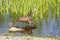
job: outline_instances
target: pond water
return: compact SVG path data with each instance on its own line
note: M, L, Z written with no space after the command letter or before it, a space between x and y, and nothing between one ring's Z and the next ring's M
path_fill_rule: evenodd
M60 18L57 19L52 19L51 17L50 19L48 20L48 22L47 22L44 20L42 22L39 19L38 22L36 23L36 27L38 28L33 30L33 34L34 36L60 36ZM10 35L8 31L10 27L9 27L9 23L11 23L12 22L12 19L10 17L7 17L7 19L6 18L2 21L2 23L0 24L0 35L3 35L7 33L8 35ZM13 22L20 27L27 25L28 24L22 23L22 22ZM19 35L25 35L21 33L16 33L17 36L19 36ZM8 19L8 20L7 19Z

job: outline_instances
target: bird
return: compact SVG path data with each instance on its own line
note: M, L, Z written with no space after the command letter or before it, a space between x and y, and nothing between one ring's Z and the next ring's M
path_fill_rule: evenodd
M36 25L35 24L31 24L29 27L27 26L22 27L21 29L26 29L23 31L29 34L29 35L33 35L32 30L35 29L36 29Z
M37 9L38 8L34 7L31 12L28 13L28 15L22 17L17 19L17 21L22 22L23 22L27 23L31 25L31 22L33 14Z
M21 28L25 29L36 29L36 25L32 23L31 25L25 26ZM29 26L29 27L28 28L28 26Z
M9 30L10 33L13 33L18 32L23 33L29 35L33 35L32 30L35 29L36 29L36 25L34 24L32 24L32 25L28 27L29 26L25 26L21 28L19 28L15 26L16 27L12 26L11 27ZM12 24L14 23L9 23Z

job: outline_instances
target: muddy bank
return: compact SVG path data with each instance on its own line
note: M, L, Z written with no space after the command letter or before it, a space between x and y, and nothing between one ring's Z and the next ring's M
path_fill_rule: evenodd
M0 40L59 40L59 38L55 38L45 37L37 37L25 36L0 36Z

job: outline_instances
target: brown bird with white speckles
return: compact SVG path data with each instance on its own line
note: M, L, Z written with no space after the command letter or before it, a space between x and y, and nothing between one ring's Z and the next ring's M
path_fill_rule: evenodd
M29 14L25 16L17 19L17 21L21 22L25 22L26 23L31 24L31 20L34 12L37 10L35 6L34 9L29 13L27 13Z

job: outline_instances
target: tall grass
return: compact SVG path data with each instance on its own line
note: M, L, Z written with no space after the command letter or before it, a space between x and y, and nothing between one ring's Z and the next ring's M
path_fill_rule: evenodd
M60 0L0 0L0 14L3 15L4 15L5 12L6 16L6 17L10 15L12 18L16 18L21 17L27 15L29 11L33 9L34 5L35 6L40 10L35 12L34 11L33 19L37 21L38 21L39 18L41 22L43 20L44 20L48 21L50 17L51 14L52 16L52 18L58 18L60 14L59 10L60 12ZM35 18L34 19L34 17L35 17Z

